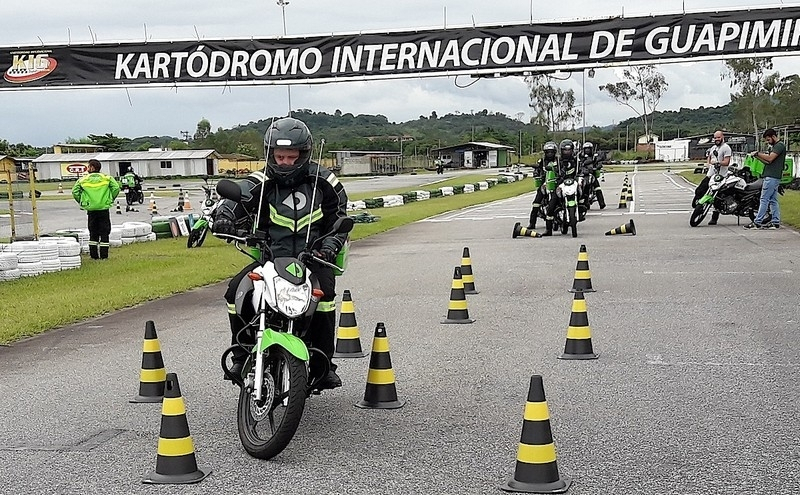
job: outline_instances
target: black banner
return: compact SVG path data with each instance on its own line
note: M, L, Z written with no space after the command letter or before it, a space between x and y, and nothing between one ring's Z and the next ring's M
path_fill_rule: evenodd
M223 84L283 84L463 74L504 75L538 71L687 60L703 60L740 57L789 55L800 49L800 7L776 8L622 18L611 18L555 23L528 24L397 32L251 40L217 40L65 45L0 48L0 69L4 73L0 90L73 87Z

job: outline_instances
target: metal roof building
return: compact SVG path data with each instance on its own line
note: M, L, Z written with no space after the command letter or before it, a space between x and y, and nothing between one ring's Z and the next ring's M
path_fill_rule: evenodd
M463 167L468 168L505 167L511 165L511 154L516 149L513 147L495 143L485 142L469 142L461 144L433 149L431 151L438 154L438 159L448 167L459 168Z
M193 150L167 150L157 149L148 151L50 154L45 154L33 159L39 180L56 179L75 179L85 172L89 159L98 159L103 165L102 172L115 176L122 176L130 169L142 177L187 176L217 175L220 155L213 149Z

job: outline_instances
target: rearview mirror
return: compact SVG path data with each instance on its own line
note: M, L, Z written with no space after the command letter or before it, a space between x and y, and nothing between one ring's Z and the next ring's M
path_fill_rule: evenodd
M343 234L348 233L353 229L354 225L354 220L348 216L343 217L339 217L336 221L333 226L333 231L339 234Z
M216 190L219 195L220 196L238 203L241 201L241 189L237 183L228 179L221 179L216 186Z

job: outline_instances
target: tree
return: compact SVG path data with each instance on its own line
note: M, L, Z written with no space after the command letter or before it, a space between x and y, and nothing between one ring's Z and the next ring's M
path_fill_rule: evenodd
M193 137L194 140L202 140L208 137L211 132L211 124L207 119L203 118L197 124L196 131Z
M730 79L730 87L736 89L736 93L730 94L734 109L734 118L736 123L743 128L751 128L758 140L759 120L765 129L771 117L775 117L775 106L771 96L779 90L781 80L778 72L768 73L774 67L771 57L751 58L725 60L725 69L721 76L723 80Z
M569 124L573 125L581 119L583 113L575 108L575 97L573 89L563 90L552 85L553 77L548 74L538 74L533 76L526 77L525 80L530 90L530 101L529 105L536 113L534 121L542 125L546 125L551 132L556 132Z
M101 135L88 134L88 138L92 144L103 146L105 151L126 151L131 141L129 138L124 138L115 136L111 133L105 133L107 134Z
M653 114L661 98L668 88L668 84L663 75L652 65L644 65L623 69L624 80L616 83L609 83L598 88L606 93L618 102L628 106L638 115L642 122L644 130L644 134L648 139L652 131Z

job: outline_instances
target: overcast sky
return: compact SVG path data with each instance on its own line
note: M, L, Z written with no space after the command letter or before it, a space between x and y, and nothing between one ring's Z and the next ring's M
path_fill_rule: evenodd
M0 91L0 139L46 147L66 139L107 133L130 138L146 135L180 136L181 130L193 133L200 118L208 118L214 130L286 113L288 107L286 86L235 87L224 89L215 87L157 88L70 90ZM283 31L281 8L275 0L176 0L82 1L44 0L2 0L1 47L91 41L90 27L98 42L143 40L146 34L152 40L208 38L278 37ZM447 77L291 86L292 107L319 111L382 114L395 123L413 119L421 115L487 110L530 116L527 85L518 77L482 80L465 89L455 86L471 83L469 76ZM531 16L531 0L399 0L291 0L285 8L288 35L394 30L442 26L446 17L447 27L480 24L528 22ZM624 14L629 15L672 13L687 10L770 6L776 2L749 1L663 0L656 2L625 0L564 0L554 3L533 1L533 19L567 20ZM660 67L670 86L658 110L720 105L729 102L729 83L720 79L723 62L671 63ZM585 78L586 125L608 125L635 115L600 92L597 86L618 80L614 69L599 69L593 79ZM783 74L800 73L800 58L793 56L775 58L775 67ZM575 73L562 87L574 89L579 107L583 96L581 76ZM800 4L784 0L783 5Z

